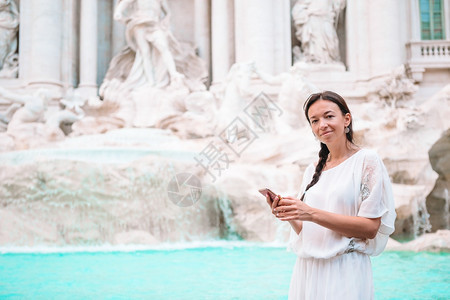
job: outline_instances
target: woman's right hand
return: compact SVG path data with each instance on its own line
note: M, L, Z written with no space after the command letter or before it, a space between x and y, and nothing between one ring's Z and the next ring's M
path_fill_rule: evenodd
M281 197L279 194L276 199L273 202L271 199L269 195L267 193L266 197L266 201L271 208L272 213L275 217L276 215L276 213L274 211L277 206L278 206L278 202L280 201Z

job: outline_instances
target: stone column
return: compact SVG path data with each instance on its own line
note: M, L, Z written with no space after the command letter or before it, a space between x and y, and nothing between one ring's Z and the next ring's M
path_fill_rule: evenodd
M346 45L346 51L347 55L346 60L349 72L354 73L357 79L367 79L370 73L370 55L371 51L370 46L370 36L368 33L368 24L367 20L369 14L367 1L351 0L347 0L346 17L346 34L347 38Z
M210 14L210 9L211 5L210 0L195 0L195 18L194 16L195 24L195 38L196 46L198 49L198 54L204 61L206 65L209 74L211 74L210 68L211 54L211 34L210 27L211 29Z
M211 38L212 46L212 79L214 83L223 81L226 77L231 66L234 62L234 24L233 1L229 0L212 0L211 7L212 15L211 20L212 34Z
M274 29L274 73L276 74L287 71L292 64L292 56L291 33L291 21L290 0L278 0L274 2L274 16L275 20Z
M29 77L31 65L31 44L30 46L31 41L32 5L33 0L21 0L20 5L20 15L19 38L19 43L20 47L19 54L19 72L18 76L24 83Z
M63 0L63 38L62 42L61 77L64 89L76 87L78 83L78 50L77 52L78 44L78 27L77 29L79 13L78 8L79 8L77 0Z
M445 29L446 40L450 40L450 1L442 1L444 2L444 6L443 10L442 15L444 19L444 23Z
M369 17L366 21L369 27L370 48L371 54L370 58L371 64L371 77L388 74L396 67L405 62L405 45L401 42L405 39L401 34L401 23L405 21L401 18L400 7L402 1L379 0L377 1L367 1L369 8Z
M21 21L20 26L19 73L19 77L26 85L60 89L62 85L61 78L61 62L63 27L62 21L63 17L62 4L62 0L46 0L44 1L20 0Z
M92 96L97 94L97 19L97 1L89 0L81 0L80 17L80 78L79 91L85 96Z
M291 64L291 47L290 4L289 0L247 0L245 1L236 1L235 6L235 26L236 48L236 62L242 62L255 61L256 67L260 70L274 75L283 71L287 71Z
M413 79L417 82L423 81L423 74L425 71L425 67L413 63L418 57L416 56L421 54L415 51L421 51L413 46L416 43L420 43L421 39L420 11L419 5L419 1L413 0L409 0L407 3L407 21L407 39L406 48L408 56L407 59L409 71Z
M267 73L274 74L274 51L275 47L274 42L274 4L272 0L247 0L245 1L236 1L235 6L235 26L236 48L236 62L242 62L255 61L257 69Z
M409 0L408 6L409 14L409 18L410 22L409 27L409 34L408 38L413 41L420 41L421 39L420 17L419 1L411 0Z
M97 9L99 13L97 20L97 26L99 34L97 40L97 73L96 80L97 86L101 84L104 78L111 60L112 59L113 35L113 3L109 0L97 0Z

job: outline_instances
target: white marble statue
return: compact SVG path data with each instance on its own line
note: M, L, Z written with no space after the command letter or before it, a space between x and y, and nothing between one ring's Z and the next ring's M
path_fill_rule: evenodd
M48 97L49 99L48 91L44 89L38 89L35 93L31 95L27 94L24 95L12 92L4 88L0 87L0 97L4 102L8 102L12 104L18 104L22 107L18 109L11 118L11 119L8 123L8 130L9 130L19 124L23 123L40 122L44 122L44 115L47 109Z
M65 108L61 110L51 111L48 107L48 103L52 96L50 91L45 89L40 89L31 94L20 94L0 87L0 98L2 102L11 104L5 115L1 118L3 123L7 123L7 129L6 131L9 136L13 137L16 143L16 149L22 149L27 148L31 144L35 145L45 143L45 141L64 139L65 134L61 128L64 124L71 124L79 120L84 117L84 113L80 106L80 103L76 102L72 98L62 99L61 103Z
M0 113L0 132L3 132L7 130L8 123L9 123L12 117L17 110L22 107L22 105L17 103L12 103L14 104L10 104L10 105L4 113Z
M219 107L216 119L217 123L217 131L223 130L238 116L245 120L246 116L242 114L246 108L255 98L261 91L261 81L266 85L277 87L278 93L278 97L272 99L281 110L282 116L272 118L269 131L284 134L308 125L303 117L303 103L310 94L319 90L316 86L306 79L308 73L308 69L306 63L298 63L291 67L290 71L278 74L274 76L260 70L256 67L254 62L247 62L245 63L236 63L231 67L226 79L223 84L221 89L216 88L215 93L216 98L219 99ZM257 125L249 120L246 120L249 127L255 130Z
M283 112L283 117L278 119L277 120L277 131L280 133L287 133L291 131L305 126L309 126L305 118L303 118L303 104L311 93L320 92L319 88L312 83L306 78L308 74L308 69L305 62L298 62L291 67L289 71L281 73L275 76L256 70L256 72L261 79L266 83L280 87L277 101Z
M301 43L300 53L296 52L300 60L309 63L327 64L340 62L339 49L339 43L336 30L339 15L346 5L346 0L297 0L292 10L292 15L296 31L296 37Z
M230 124L237 116L242 114L246 106L253 100L254 92L251 88L252 82L253 79L257 78L255 71L256 67L254 62L246 62L242 63L235 63L230 69L225 79L220 88L218 88L214 91L216 99L219 99L219 106L216 118L217 126L217 131L219 132L227 128ZM252 122L248 122L248 124L252 124Z
M406 66L402 65L392 70L391 74L381 79L377 82L373 83L372 87L369 93L369 98L376 100L380 100L384 103L388 105L393 109L400 107L404 103L401 103L405 101L412 98L413 94L419 89L414 83L413 79L409 78L406 73L405 67Z
M17 35L19 24L19 14L16 3L12 0L0 0L0 77L16 77L18 70L18 56L16 52L17 48Z
M214 135L215 124L215 120L217 116L217 108L213 94L207 91L202 92L197 92L191 93L179 103L178 110L180 113L165 118L161 118L156 125L156 127L164 129L169 129L176 135L184 139L199 138L203 138Z
M204 90L203 81L207 75L203 62L196 56L193 48L176 40L169 29L170 10L165 0L119 0L114 13L114 19L126 24L126 35L127 47L112 60L104 81L100 89L100 96L105 99L113 98L117 90L126 90L131 91L143 86L158 88L165 88L169 86L174 89L187 85L191 91L196 90Z
M138 69L142 69L144 79L149 83L159 85L163 84L162 77L166 74L158 74L161 70L155 67L156 62L152 61L153 48L160 54L160 62L169 76L171 82L182 79L183 75L176 70L175 62L169 46L169 42L166 33L168 30L169 9L166 1L128 0L119 0L114 15L114 19L127 25L126 38L129 46L137 53L130 73L127 78L127 82L132 82L138 79L133 77L141 75Z

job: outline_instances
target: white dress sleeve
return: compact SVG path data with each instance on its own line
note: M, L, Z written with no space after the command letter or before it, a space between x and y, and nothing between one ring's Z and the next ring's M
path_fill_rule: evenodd
M359 199L360 203L357 216L369 218L376 218L381 217L381 222L376 238L367 240L365 253L374 256L379 255L384 249L387 243L389 235L394 232L394 225L396 216L394 200L392 189L388 173L381 159L374 151L365 156L363 165Z
M300 189L300 191L296 198L299 200L305 191L306 187L310 182L314 173L315 168L313 163L312 165L312 162L306 169L303 175L302 183ZM289 241L288 240L287 250L291 252L298 253L300 249L301 245L301 241L299 236L291 226Z

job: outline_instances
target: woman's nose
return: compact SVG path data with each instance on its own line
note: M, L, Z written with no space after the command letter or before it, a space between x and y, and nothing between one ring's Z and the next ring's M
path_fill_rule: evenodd
M327 126L327 124L326 120L321 120L323 119L319 120L319 128L326 128Z

